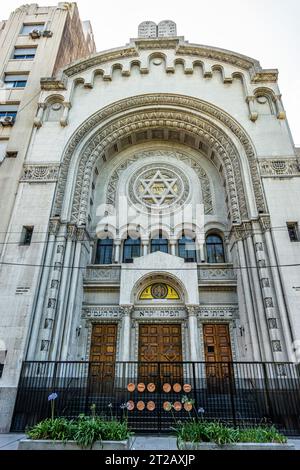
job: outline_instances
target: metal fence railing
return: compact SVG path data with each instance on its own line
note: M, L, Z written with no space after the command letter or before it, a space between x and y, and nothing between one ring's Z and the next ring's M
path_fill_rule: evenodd
M11 431L21 431L43 419L50 416L50 406L47 396L54 391L59 395L55 403L55 415L76 418L80 413L90 414L92 404L96 405L96 413L108 417L115 416L121 419L127 418L130 428L137 432L168 432L179 420L196 419L219 420L225 423L237 426L251 426L261 423L272 423L280 430L289 435L300 435L300 372L298 366L292 363L226 362L111 362L51 362L33 361L23 363L19 383ZM129 405L124 409L124 403Z

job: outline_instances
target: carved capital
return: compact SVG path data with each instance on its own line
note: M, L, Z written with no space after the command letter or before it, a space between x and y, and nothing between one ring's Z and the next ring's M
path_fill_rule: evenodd
M51 219L49 223L49 233L56 236L58 233L60 225L60 221L57 219Z
M129 316L131 315L134 308L134 306L132 305L123 305L121 306L120 306L122 313L124 317Z

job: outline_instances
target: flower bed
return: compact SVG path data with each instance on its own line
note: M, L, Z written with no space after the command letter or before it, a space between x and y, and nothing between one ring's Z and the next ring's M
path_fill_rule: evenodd
M115 419L108 420L95 416L85 416L81 415L77 420L68 420L64 418L47 419L39 423L26 432L29 439L24 439L19 442L19 449L26 450L50 450L91 449L95 450L104 449L128 449L130 446L130 440L131 434L128 429L127 421L120 422Z
M286 437L279 433L274 426L262 426L246 429L239 429L223 425L222 423L193 420L183 424L178 424L176 428L177 440L177 445L180 450L294 450L294 445L287 443Z

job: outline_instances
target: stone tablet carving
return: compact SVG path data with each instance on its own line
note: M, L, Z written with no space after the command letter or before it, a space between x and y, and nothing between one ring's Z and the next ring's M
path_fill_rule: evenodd
M158 37L176 37L177 35L177 30L176 23L172 21L168 20L164 20L166 21L161 21L158 25Z
M151 21L145 21L141 23L140 23L138 27L138 37L141 38L153 38L157 37L157 24Z

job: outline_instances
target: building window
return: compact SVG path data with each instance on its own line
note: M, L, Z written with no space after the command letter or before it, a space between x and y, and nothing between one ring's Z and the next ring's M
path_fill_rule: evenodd
M137 239L133 239L129 237L124 241L123 248L123 261L124 263L128 263L133 262L134 257L135 258L140 257L141 247L141 243L139 238Z
M45 25L44 23L38 23L36 24L23 24L20 34L23 35L28 35L31 31L36 30L41 31L42 33L43 29L44 31Z
M295 242L300 241L299 235L298 224L297 222L288 222L287 225L287 227L290 239L291 242Z
M195 240L183 234L183 235L178 241L178 256L182 258L187 262L197 262L196 252L195 245Z
M219 235L213 234L207 236L206 241L207 262L210 263L224 263L225 261L224 250L223 241L222 239Z
M166 253L168 253L168 240L164 238L163 237L161 232L160 232L158 237L151 240L151 253L157 252L158 251Z
M15 47L13 55L13 59L19 60L26 59L32 59L35 57L36 51L36 47L28 48Z
M99 239L97 243L97 248L95 264L112 264L113 248L113 240L108 238L106 239Z
M4 83L6 88L23 88L26 86L28 75L12 75L6 74L4 79Z
M0 105L0 118L11 117L15 119L17 114L18 105Z
M21 245L30 245L31 243L32 236L34 228L33 226L23 226L21 242Z

